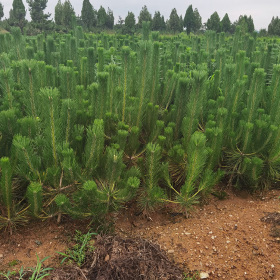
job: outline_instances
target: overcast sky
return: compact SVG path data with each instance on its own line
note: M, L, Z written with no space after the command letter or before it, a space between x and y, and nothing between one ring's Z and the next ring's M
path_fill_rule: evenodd
M113 10L116 22L120 16L124 19L128 12L131 11L138 17L140 11L143 6L147 5L148 9L152 15L158 10L164 15L165 19L169 18L170 13L173 8L177 9L178 14L184 17L187 7L192 3L193 9L197 8L202 18L203 23L207 21L207 20L213 12L217 11L221 19L227 12L232 22L238 19L239 15L250 15L253 17L256 29L267 28L273 16L277 16L280 17L280 1L278 0L230 0L194 0L190 2L185 0L174 0L170 1L158 0L151 1L135 0L107 0L103 1L99 0L90 0L90 1L95 9L99 9L101 4L107 11L108 7ZM0 0L0 2L4 5L5 17L9 18L9 10L11 9L13 0ZM82 4L83 0L69 0L75 9L77 15L81 15ZM48 0L48 3L46 11L53 15L55 6L59 0ZM29 10L25 0L23 0L26 9Z

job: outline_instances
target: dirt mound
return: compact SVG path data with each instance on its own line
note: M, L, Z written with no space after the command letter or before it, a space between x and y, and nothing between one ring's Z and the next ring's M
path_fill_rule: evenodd
M92 279L106 280L111 279L118 280L145 280L143 279L152 280L160 279L163 280L172 280L183 279L183 271L172 262L168 258L165 252L160 249L160 246L153 243L147 240L139 238L122 238L118 236L98 236L95 245L96 248L87 261L83 268L83 269L76 268L57 270L53 273L53 279L57 280L68 279Z

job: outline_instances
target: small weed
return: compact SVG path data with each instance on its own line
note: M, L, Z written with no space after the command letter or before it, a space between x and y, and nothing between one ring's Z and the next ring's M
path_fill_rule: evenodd
M42 265L45 260L49 258L49 257L42 258L41 262L37 254L37 264L35 268L30 268L30 270L32 274L28 279L31 280L41 280L46 277L50 275L48 272L53 269L51 268L43 268ZM23 277L26 275L27 271L26 272L22 266L18 272L18 273L15 271L8 271L5 275L4 273L0 273L0 276L6 277L4 278L8 280L12 279L10 277L14 276L17 274L18 274L18 278L16 278L20 280L27 279ZM18 262L19 261L15 260L11 262L10 261L9 266L10 266L14 266L18 264Z
M74 238L74 239L76 243L73 247L66 250L66 253L58 252L56 252L64 257L61 262L61 265L67 258L68 260L76 262L78 266L80 266L84 263L87 251L93 251L94 247L91 242L90 242L93 235L96 235L96 233L89 232L83 235L80 231L76 230L76 234Z
M28 279L31 280L40 280L50 275L48 272L53 269L51 268L42 268L42 263L50 257L47 257L43 258L40 262L38 255L37 256L37 263L36 267L31 269L33 271L32 276Z
M13 260L9 262L8 265L9 267L13 267L19 264L19 261L17 260Z
M184 275L184 280L196 280L200 279L199 274L197 271L196 273L192 274L194 273L184 273L183 277Z

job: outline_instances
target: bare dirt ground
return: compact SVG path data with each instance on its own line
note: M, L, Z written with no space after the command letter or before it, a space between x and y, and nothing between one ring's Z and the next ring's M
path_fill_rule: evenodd
M166 251L170 259L175 261L181 269L187 272L192 271L204 272L208 279L249 279L253 280L270 279L280 280L280 220L279 215L280 208L280 190L273 190L259 197L246 195L238 196L232 193L223 201L212 197L207 205L196 207L190 218L186 219L173 207L169 206L147 217L139 214L132 205L116 216L116 234L123 238L131 238L135 237L151 241L157 244ZM6 232L0 232L0 271L17 270L21 267L35 267L37 260L36 253L41 259L47 256L51 256L44 264L51 267L58 267L60 262L58 251L63 252L69 245L76 229L87 232L88 230L86 222L74 222L64 218L62 223L58 225L55 221L51 220L43 222L32 223L25 228L21 228L11 236Z
M227 199L221 200L214 198L206 205L197 208L190 219L186 219L177 213L164 213L151 215L150 220L135 216L133 210L127 211L126 215L120 216L117 225L117 231L121 234L129 236L141 236L161 245L163 249L167 250L172 258L188 270L204 272L210 275L208 279L271 279L280 280L280 231L278 227L260 220L269 213L280 211L279 191L272 191L260 197L253 197L245 194L238 196L231 193Z

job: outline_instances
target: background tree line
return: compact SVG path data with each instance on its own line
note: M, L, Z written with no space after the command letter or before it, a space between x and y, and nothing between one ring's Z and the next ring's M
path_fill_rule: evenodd
M102 5L97 11L93 6L89 0L83 0L81 15L77 16L70 0L58 0L54 10L54 15L53 20L50 20L51 14L45 12L48 0L27 0L28 8L31 18L31 22L26 21L26 8L21 0L13 0L12 7L9 14L9 18L2 21L2 26L7 29L11 26L19 26L23 33L24 28L33 31L62 31L66 32L78 25L83 26L86 30L93 31L106 29L111 30L113 29L118 32L126 34L132 34L138 31L142 26L142 21L151 21L151 30L172 33L181 32L185 30L187 34L201 32L205 30L213 30L217 32L235 33L236 26L240 26L242 32L247 32L252 33L255 29L252 16L240 15L237 21L232 23L227 13L221 19L216 10L205 23L202 23L202 19L197 8L195 8L191 5L187 7L184 17L178 14L176 8L172 9L168 19L165 20L164 16L159 11L155 11L154 16L149 12L146 5L142 8L137 19L134 13L129 11L127 15L123 20L120 16L116 24L113 12L109 7L106 11ZM261 35L276 35L280 36L280 19L277 17L273 17L267 29L260 30ZM0 1L0 21L4 15L4 7Z

